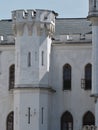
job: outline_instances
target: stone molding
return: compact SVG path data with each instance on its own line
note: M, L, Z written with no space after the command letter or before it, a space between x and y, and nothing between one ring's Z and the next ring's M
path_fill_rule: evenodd
M12 90L14 91L17 90L21 90L19 91L24 90L34 90L47 91L54 93L57 91L55 90L51 87L46 87L48 88L44 87L16 87Z
M32 22L26 22L28 23L22 22L18 22L20 23L13 24L12 29L13 27L14 34L15 36L19 35L17 36L23 36L25 26L26 26L28 31L28 35L31 36L33 35L33 29L35 25L37 31L37 35L42 35L42 34L44 31L47 32L47 35L53 35L53 34L55 31L55 25L51 23L43 22L39 23L38 21L38 23Z

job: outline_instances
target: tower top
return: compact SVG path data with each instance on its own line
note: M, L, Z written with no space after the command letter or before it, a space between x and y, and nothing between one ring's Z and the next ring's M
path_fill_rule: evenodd
M37 30L41 30L39 31L46 29L47 31L48 32L52 34L54 33L55 29L55 18L57 15L58 14L53 11L49 10L43 10L39 9L33 10L34 9L25 10L21 9L23 10L16 10L12 11L13 28L14 34L17 35L23 35L24 31L24 27L27 27L29 34L30 35L32 35L34 29L33 28L35 25L37 28Z
M16 10L12 11L12 20L16 22L20 22L33 21L37 21L35 22L39 21L43 22L41 21L49 22L54 19L55 19L55 18L57 15L58 14L53 11L49 10L35 9L37 10L30 9L26 10L20 9L22 10Z
M98 17L98 0L89 0L89 7L88 18L94 17Z

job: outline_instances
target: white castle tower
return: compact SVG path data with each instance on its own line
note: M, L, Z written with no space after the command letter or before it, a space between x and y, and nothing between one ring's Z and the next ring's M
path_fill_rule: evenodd
M98 97L98 0L89 0L89 8L88 19L91 21L92 25L92 96L96 99L95 110L95 124L97 127L98 129L98 99L97 101Z
M49 67L50 63L51 43L51 37L53 34L55 30L55 12L47 10L26 10L28 11L22 10L17 10L12 12L13 26L13 28L15 35L16 40L15 45L15 79L14 100L14 130L48 130L49 124L48 125L49 119L49 110L50 112L49 106L50 108L49 103L50 99L49 96L52 91L52 90L49 86Z

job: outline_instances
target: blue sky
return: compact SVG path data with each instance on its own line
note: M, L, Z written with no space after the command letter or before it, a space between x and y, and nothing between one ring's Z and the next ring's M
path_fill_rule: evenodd
M59 14L58 18L59 17L67 18L69 17L73 18L76 17L86 17L88 13L88 0L2 0L2 2L0 4L0 19L7 19L11 18L11 12L12 10L23 9L48 9L53 10Z

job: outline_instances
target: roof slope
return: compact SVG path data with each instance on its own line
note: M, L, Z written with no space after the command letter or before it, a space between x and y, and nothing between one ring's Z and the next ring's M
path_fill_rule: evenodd
M72 34L81 34L90 33L91 31L91 23L89 21L88 22L86 18L57 18L56 20L56 24L55 35L59 35ZM0 35L6 36L9 35L13 35L12 26L12 20L1 20L0 23Z
M56 20L56 24L55 35L59 35L72 34L82 34L91 33L91 23L89 21L88 22L86 18L57 18Z
M13 34L12 29L12 20L1 20L0 23L0 35L7 36L8 35L12 35Z

